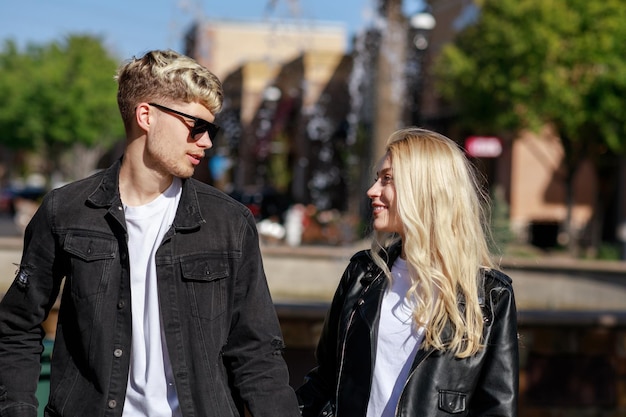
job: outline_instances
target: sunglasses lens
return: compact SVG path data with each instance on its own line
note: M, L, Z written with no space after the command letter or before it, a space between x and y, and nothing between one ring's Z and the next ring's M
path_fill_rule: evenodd
M208 132L210 140L214 141L217 133L219 129L219 127L215 125L208 122L198 120L194 125L191 131L191 136L197 141L203 136L205 132Z

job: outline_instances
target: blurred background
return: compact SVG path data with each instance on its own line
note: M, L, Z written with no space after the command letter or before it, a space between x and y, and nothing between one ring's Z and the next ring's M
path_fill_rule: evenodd
M44 192L103 168L121 155L124 138L116 103L115 69L125 60L149 50L171 48L199 60L223 81L227 101L216 121L223 129L194 176L219 188L246 204L256 216L269 270L279 257L295 255L280 248L316 249L347 247L349 252L367 241L370 214L365 192L373 178L372 169L390 132L409 124L434 129L457 141L483 176L485 189L492 197L493 250L513 276L519 298L522 341L522 416L626 416L626 266L625 180L626 176L626 3L622 0L281 0L121 2L21 0L0 5L0 219L10 233L21 234ZM301 319L314 329L321 319L319 312ZM309 342L293 342L310 353L316 332ZM284 312L283 323L294 317L293 305Z

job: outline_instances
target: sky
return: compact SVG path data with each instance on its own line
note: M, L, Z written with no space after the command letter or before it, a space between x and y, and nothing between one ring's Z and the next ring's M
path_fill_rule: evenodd
M376 0L98 0L3 0L0 9L0 40L13 39L21 49L28 43L41 44L63 40L67 34L89 34L99 36L114 56L123 59L141 55L148 50L170 48L182 52L182 40L186 31L197 17L214 20L237 20L268 21L272 19L288 19L310 24L317 21L344 24L350 36L372 22ZM404 8L409 11L420 7L422 0L404 0Z

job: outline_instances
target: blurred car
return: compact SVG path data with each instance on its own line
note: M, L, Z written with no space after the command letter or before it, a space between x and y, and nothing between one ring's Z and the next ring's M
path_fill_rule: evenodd
M0 214L8 214L13 215L15 214L15 210L13 198L13 194L7 189L2 189L0 192Z
M45 187L29 186L20 187L16 186L9 186L0 190L0 213L4 214L8 214L12 216L16 215L16 202L21 199L37 202L45 195L46 191Z
M291 204L290 198L286 195L278 192L270 187L260 189L256 189L236 190L229 195L248 207L257 221L268 218L273 218L274 220L282 223L284 220L284 214Z

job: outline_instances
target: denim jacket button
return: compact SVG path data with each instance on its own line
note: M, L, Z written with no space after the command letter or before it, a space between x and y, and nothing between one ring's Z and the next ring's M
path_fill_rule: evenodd
M115 349L114 352L114 356L117 358L121 357L123 354L123 353L122 349Z
M109 408L113 409L114 408L118 405L117 404L116 400L109 400L107 404Z
M125 302L124 300L120 300L117 305L118 309L123 309L125 306Z

